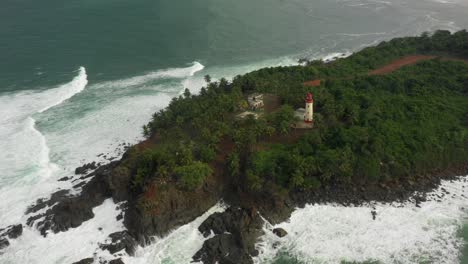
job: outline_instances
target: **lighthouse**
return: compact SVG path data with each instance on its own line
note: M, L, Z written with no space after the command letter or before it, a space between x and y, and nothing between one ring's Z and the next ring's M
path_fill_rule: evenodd
M313 98L311 93L309 92L306 97L306 104L304 116L304 122L307 123L312 123L313 121Z

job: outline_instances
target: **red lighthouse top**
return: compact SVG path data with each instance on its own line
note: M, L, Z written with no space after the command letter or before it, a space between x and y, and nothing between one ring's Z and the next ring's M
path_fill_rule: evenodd
M311 93L309 92L306 97L306 103L313 103L313 97Z

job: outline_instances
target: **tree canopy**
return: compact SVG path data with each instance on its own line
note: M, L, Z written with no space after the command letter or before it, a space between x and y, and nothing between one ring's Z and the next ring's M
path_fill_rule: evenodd
M358 52L349 57L329 63L310 61L298 66L267 68L236 77L230 82L225 79L217 81L206 76L207 86L197 95L192 95L187 89L184 95L173 99L167 108L154 114L152 119L144 128L144 133L151 141L157 134L159 144L146 151L132 150L124 164L133 175L133 184L136 189L143 190L146 183L159 178L165 178L178 183L184 191L197 189L214 171L209 167L218 155L226 155L226 172L239 187L252 191L258 191L272 184L288 190L301 189L311 189L335 182L379 182L408 177L468 160L468 65L463 61L435 59L404 67L390 74L368 76L368 72L397 58L412 54L429 54L450 57L468 57L468 34L465 30L453 34L445 31L438 31L431 35L425 34L419 37L398 38ZM280 98L282 106L273 113L239 120L235 117L244 108L247 94L255 92L273 94ZM315 128L299 134L290 126L294 121L294 108L303 107L306 92L313 92L315 100ZM324 80L319 87L306 87L303 82L314 79ZM234 144L233 150L222 147L228 141ZM289 137L296 140L280 140Z

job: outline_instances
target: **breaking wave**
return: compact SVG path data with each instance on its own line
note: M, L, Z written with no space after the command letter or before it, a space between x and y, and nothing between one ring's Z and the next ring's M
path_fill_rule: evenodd
M46 111L49 109L62 103L68 99L82 91L86 86L88 82L87 77L86 70L84 67L80 67L78 72L78 76L75 77L72 81L68 83L51 90L48 90L47 93L49 94L53 93L56 97L51 101L49 105L39 110L38 113L41 113Z
M266 225L264 229L266 233L257 245L261 255L256 259L256 263L270 263L279 259L298 260L308 263L376 262L383 263L459 263L460 251L464 244L463 238L457 235L463 225L466 213L468 181L464 178L456 181L444 181L437 190L429 194L429 201L421 203L419 208L413 201L402 203L384 204L380 203L368 204L355 207L346 207L334 204L308 205L301 209L296 210L288 221L274 226ZM272 233L272 228L281 227L289 233L286 237L279 238ZM376 209L377 217L373 220L371 211Z
M57 165L51 162L49 154L50 154L50 150L47 143L45 136L36 128L35 123L36 125L36 120L29 116L26 121L27 127L36 137L39 145L38 152L39 152L37 156L38 158L39 175L42 177L49 177L52 175L53 171L57 169Z
M155 241L150 245L143 248L139 247L136 252L136 257L131 257L125 256L124 259L125 263L132 264L161 263L171 263L178 264L180 263L192 263L192 257L197 251L201 249L205 240L210 239L205 237L198 231L198 227L211 215L217 212L223 212L228 207L224 203L219 202L201 216L189 223L180 227L173 231L168 235L162 238L155 238Z
M146 83L160 79L170 78L174 78L178 79L187 78L192 76L206 67L200 63L196 61L191 63L190 67L180 68L171 68L152 72L142 75L120 80L104 82L95 85L93 86L97 88L108 87L123 88L142 85Z

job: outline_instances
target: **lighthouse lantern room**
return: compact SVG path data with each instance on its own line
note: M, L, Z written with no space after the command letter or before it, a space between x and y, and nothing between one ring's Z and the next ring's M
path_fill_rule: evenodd
M304 116L304 122L307 123L313 123L313 97L311 93L309 92L306 97L306 104Z

